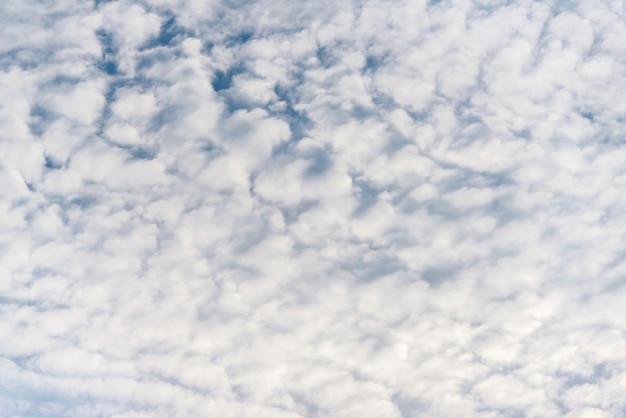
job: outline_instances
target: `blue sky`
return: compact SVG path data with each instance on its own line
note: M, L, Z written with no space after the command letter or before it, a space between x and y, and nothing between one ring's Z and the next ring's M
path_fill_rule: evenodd
M487 1L241 1L203 0L4 1L0 16L0 417L618 417L626 414L626 227L625 218L626 7L621 1Z

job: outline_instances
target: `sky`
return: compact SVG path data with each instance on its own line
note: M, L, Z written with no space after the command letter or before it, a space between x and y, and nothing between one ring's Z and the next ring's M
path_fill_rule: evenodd
M0 2L0 417L271 417L444 417L625 417L626 405L626 3L622 0L117 0L10 0Z

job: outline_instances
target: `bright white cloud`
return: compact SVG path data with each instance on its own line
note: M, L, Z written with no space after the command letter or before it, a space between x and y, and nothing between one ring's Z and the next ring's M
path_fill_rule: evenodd
M545 3L533 1L369 1L343 2L125 0L89 2L68 0L53 2L3 2L0 11L0 416L165 417L179 416L260 417L547 417L618 417L626 415L625 211L626 161L624 118L626 7L612 0Z

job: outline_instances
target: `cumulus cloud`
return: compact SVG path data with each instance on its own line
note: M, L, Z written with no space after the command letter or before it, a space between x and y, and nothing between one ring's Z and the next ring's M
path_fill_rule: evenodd
M624 145L626 7L615 1L542 2L530 1L386 1L337 2L128 0L64 1L52 2L5 2L0 8L0 416L147 417L198 416L241 417L502 417L517 416L618 417L626 414L625 208L626 152Z

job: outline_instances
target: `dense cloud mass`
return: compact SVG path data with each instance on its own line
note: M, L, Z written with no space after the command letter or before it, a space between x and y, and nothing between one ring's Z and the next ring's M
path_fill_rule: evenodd
M335 1L240 0L10 0L0 2L0 417L622 417L626 415L626 5L623 0L344 0Z

